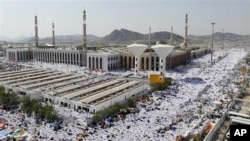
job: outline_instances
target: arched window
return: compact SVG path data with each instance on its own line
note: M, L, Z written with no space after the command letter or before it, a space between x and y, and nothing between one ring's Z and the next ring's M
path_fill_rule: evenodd
M21 53L17 52L17 61L21 60L20 56L18 55Z
M70 53L70 57L71 57L70 61L72 64L73 60L73 55L74 54Z
M156 71L159 71L159 66L160 62L159 61L159 57L157 55L156 60Z
M98 57L96 57L96 69L99 69L98 64Z
M92 58L92 69L94 69L95 65L95 60L93 56Z
M87 67L91 68L91 57L89 57L88 61L89 59L89 66Z
M135 57L133 57L132 66L134 69L135 65Z
M123 68L123 56L120 56L120 67Z
M100 69L102 69L102 58L100 58Z
M147 56L146 61L146 70L150 69L149 68L149 58Z
M72 60L72 55L73 54L69 53L68 54L69 59L68 60L70 64Z
M151 59L151 70L154 70L154 63L155 65L154 60L154 56L152 56Z
M141 57L141 69L144 70L144 57Z
M127 69L127 56L124 56L124 68Z
M129 58L129 69L131 69L132 68L131 63L131 55Z

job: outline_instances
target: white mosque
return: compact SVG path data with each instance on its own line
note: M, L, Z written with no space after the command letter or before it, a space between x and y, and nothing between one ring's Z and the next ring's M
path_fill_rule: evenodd
M136 74L140 71L151 70L164 72L164 70L169 68L173 68L180 65L185 65L190 62L191 58L210 52L208 49L203 49L195 50L191 51L188 47L188 41L187 37L188 27L188 16L186 13L185 22L185 31L184 42L180 45L181 49L176 49L170 45L158 45L154 46L140 45L132 44L127 46L121 47L105 47L99 48L94 51L87 49L86 21L86 12L84 9L83 14L83 50L77 50L57 48L55 44L55 38L54 23L52 23L52 36L53 38L52 45L48 44L39 44L38 31L38 25L37 16L35 16L35 47L27 48L7 48L5 51L5 55L8 60L17 62L24 61L34 61L56 63L61 63L75 65L84 66L89 69L96 70L100 70L107 71L119 69L125 69L127 70L134 69ZM172 28L170 43L174 42L173 41L173 30Z

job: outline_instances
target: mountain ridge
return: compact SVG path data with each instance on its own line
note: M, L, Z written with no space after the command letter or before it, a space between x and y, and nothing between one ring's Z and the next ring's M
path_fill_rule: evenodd
M134 42L145 43L147 44L149 40L149 34L144 34L134 31L129 30L124 28L119 29L121 30L115 29L107 35L103 37L99 37L95 35L91 34L87 34L87 40L89 44L97 44L101 43L106 44L130 44ZM217 40L222 40L224 37L224 40L232 40L249 39L250 35L243 35L232 33L227 32L223 33L221 32L217 32L215 33L214 34L214 39ZM82 43L82 35L80 34L75 34L71 35L57 35L55 36L56 42L60 43L64 42L77 43ZM170 38L170 32L164 31L159 31L151 33L151 41L153 42L160 41L164 43L168 43ZM12 39L8 37L4 36L0 36L0 41L15 42L30 42L30 43L34 42L34 37L29 37L21 36L15 39ZM189 41L198 41L211 40L211 35L195 35L190 34L188 37ZM183 42L183 37L177 34L173 34L173 40L175 43L179 43ZM52 43L52 37L46 37L38 39L40 43Z
M128 30L128 29L121 28L120 30L116 29L114 30L109 34L103 37L100 41L104 43L129 43L133 42L148 43L149 41L149 34L144 34L137 32ZM155 32L151 33L151 42L155 42L158 41L165 42L163 43L169 42L170 36L171 33L166 31L157 31L159 32ZM177 34L173 34L173 40L179 42L183 41L183 37Z

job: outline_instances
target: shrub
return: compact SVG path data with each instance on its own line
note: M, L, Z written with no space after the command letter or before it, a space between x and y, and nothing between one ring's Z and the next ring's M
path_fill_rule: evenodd
M124 103L116 103L113 105L100 111L96 112L96 113L92 118L92 119L94 123L98 123L101 120L110 116L113 116L118 114L119 112L120 114L120 110L125 109L127 109L129 107L136 107L137 101L138 101L138 97L133 97L135 98L130 98Z
M164 83L151 83L150 85L152 89L152 90L156 91L161 90L168 89L170 85L171 87L172 83L172 78L168 77L166 79L165 77Z

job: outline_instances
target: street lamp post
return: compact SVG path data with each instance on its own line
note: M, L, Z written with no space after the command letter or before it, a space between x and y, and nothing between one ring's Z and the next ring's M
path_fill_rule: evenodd
M222 35L223 33L222 40L222 50L224 47L224 29L222 29Z
M211 55L211 67L213 64L213 59L212 61L213 51L213 40L214 28L214 24L216 23L212 22L211 25L212 23L212 42Z

